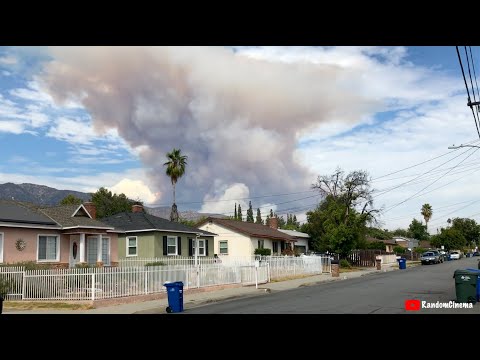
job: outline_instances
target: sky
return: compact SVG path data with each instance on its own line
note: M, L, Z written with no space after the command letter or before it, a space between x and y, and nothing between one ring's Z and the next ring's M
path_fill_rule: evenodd
M234 203L241 203L244 215L250 200L255 211L260 208L264 217L270 209L281 215L293 212L302 223L306 220L306 211L314 208L321 199L312 186L319 175L331 175L338 167L345 171L364 170L370 175L375 207L381 210L378 226L385 229L407 228L413 218L423 220L419 209L428 202L434 211L428 229L432 234L452 217L470 217L480 222L480 195L476 181L480 174L479 151L474 147L447 149L454 144L480 145L455 47L98 47L0 47L0 138L4 160L0 164L0 183L32 183L70 190L93 192L101 186L144 202L148 206L171 206L173 199L171 183L165 172L166 153L177 147L188 157L185 175L177 182L176 201L180 211L191 210L233 215ZM480 58L479 48L472 47L471 71L474 85L473 67ZM470 83L464 48L460 47L467 79Z

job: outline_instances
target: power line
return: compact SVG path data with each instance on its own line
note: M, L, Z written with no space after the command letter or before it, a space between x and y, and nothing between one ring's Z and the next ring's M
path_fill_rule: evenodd
M431 183L413 195L406 199L394 205L385 211L384 213L388 212L391 210L404 203L411 199L420 193L424 190L429 187L442 178L452 170L450 170L442 176L439 177ZM472 152L458 164L457 165L457 166L467 159L477 151L480 149L477 149ZM470 149L466 151L470 151L472 149Z
M456 49L459 61L460 64L463 77L467 92L468 100L468 106L471 108L472 114L473 115L476 127L479 137L480 139L480 132L478 126L477 121L473 107L471 101L470 94L466 79L462 61L458 47L457 45L456 48ZM467 56L467 60L468 62L468 58Z

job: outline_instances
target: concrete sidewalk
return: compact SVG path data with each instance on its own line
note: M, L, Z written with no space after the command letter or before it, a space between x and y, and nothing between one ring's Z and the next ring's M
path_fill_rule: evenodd
M367 268L349 272L341 273L339 277L333 277L329 274L317 275L282 281L275 281L270 283L258 285L258 289L254 286L236 287L213 291L209 291L194 293L184 292L184 309L188 314L188 309L214 302L222 301L253 296L262 296L272 292L281 291L297 288L301 286L311 286L327 282L343 280L387 271L398 270L398 264L384 265L381 271L371 268ZM168 305L168 299L163 299L108 306L87 310L54 310L50 309L40 310L12 310L4 309L3 314L107 314L166 314L166 308Z

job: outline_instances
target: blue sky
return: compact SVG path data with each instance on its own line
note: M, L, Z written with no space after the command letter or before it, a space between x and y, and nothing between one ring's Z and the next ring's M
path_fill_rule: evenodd
M309 190L317 175L332 173L338 166L346 171L366 169L374 179L449 152L447 146L478 140L472 115L466 104L467 98L455 48L451 47L274 47L194 48L0 47L0 138L4 160L0 164L0 182L29 182L76 191L93 191L103 186L153 205L168 205L172 202L171 185L164 172L165 153L178 146L190 157L187 173L178 183L177 199L180 209L230 213L236 201L246 208L249 199L265 213L271 207L279 213L295 212L301 221L318 200ZM475 179L478 154L472 150L461 156L456 152L405 171L373 181L377 196L374 203L385 210L381 218L383 228L407 227L425 201L434 208L432 226L442 226L449 217L473 215L478 209ZM473 48L474 60L480 59L479 48Z

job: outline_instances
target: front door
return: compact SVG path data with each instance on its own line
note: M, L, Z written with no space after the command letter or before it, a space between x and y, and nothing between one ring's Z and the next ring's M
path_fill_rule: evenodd
M70 239L70 243L69 260L69 264L71 268L74 268L77 263L79 263L80 255L80 249L79 240L77 239Z

